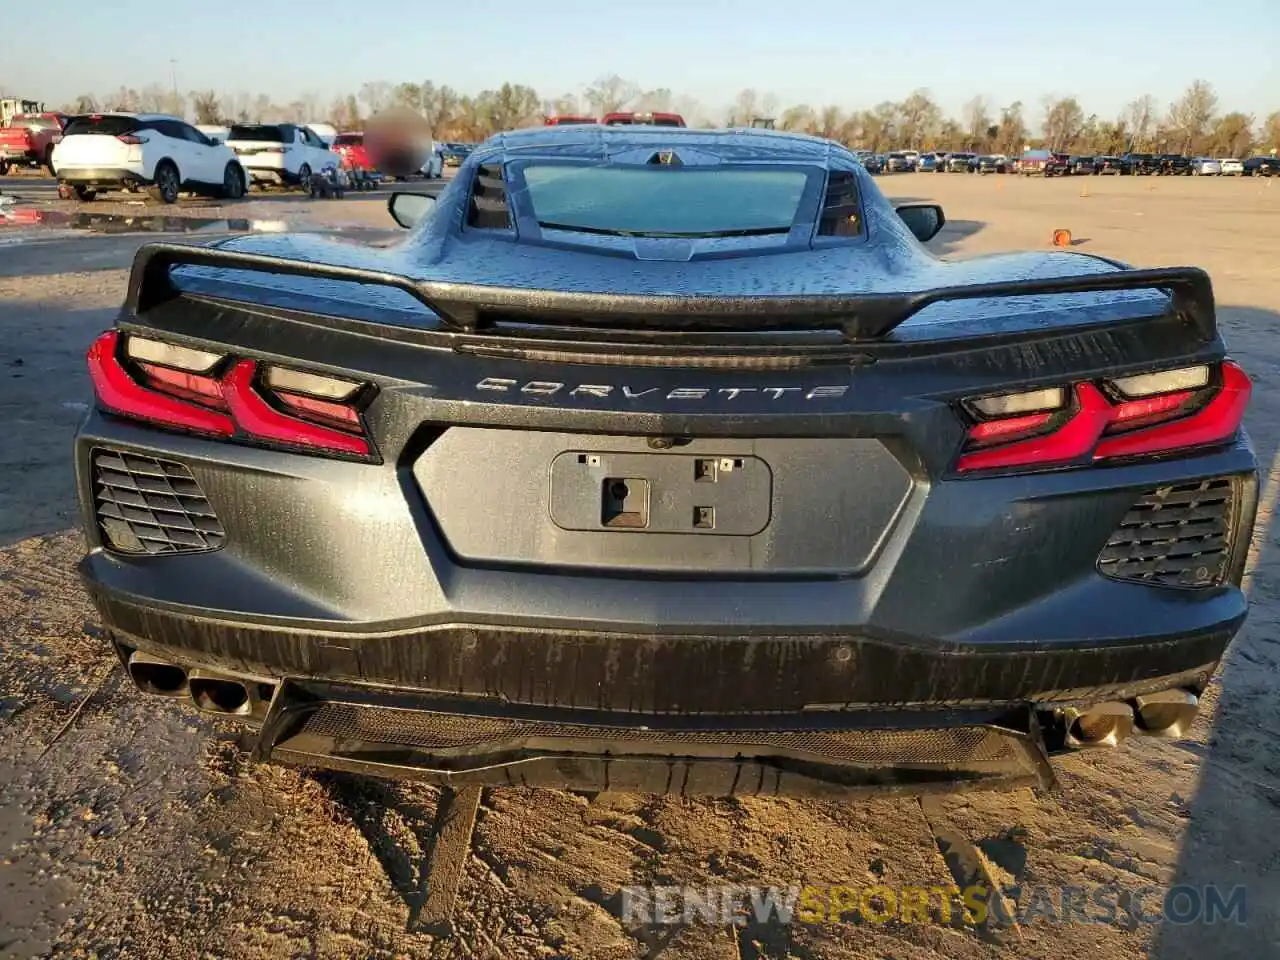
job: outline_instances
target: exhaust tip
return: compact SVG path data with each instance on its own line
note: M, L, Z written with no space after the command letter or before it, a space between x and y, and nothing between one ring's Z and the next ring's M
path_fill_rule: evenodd
M1198 714L1198 697L1186 690L1171 690L1135 698L1133 705L1138 731L1144 735L1175 739L1180 739L1187 735Z
M248 715L252 710L249 692L243 683L237 681L198 676L190 678L189 686L191 698L199 709L206 712L228 715Z
M128 662L128 673L137 688L143 692L161 696L176 697L184 696L188 691L188 676L186 670L179 666L162 661L134 651Z
M1134 710L1129 704L1121 702L1109 702L1090 707L1084 710L1068 710L1065 717L1066 725L1065 741L1067 746L1078 749L1117 746L1131 734L1135 723Z

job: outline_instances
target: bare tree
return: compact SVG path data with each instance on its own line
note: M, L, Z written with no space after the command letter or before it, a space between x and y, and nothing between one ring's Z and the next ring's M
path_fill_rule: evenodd
M1166 123L1157 122L1157 102L1149 94L1134 99L1115 123L1086 115L1074 97L1050 97L1044 102L1044 141L1030 138L1021 100L995 111L985 96L971 97L957 117L946 117L926 89L917 89L899 103L885 101L870 109L844 110L833 104L818 109L802 104L781 107L773 94L755 89L744 89L715 120L747 125L757 116L776 117L780 128L820 135L856 147L879 151L906 147L995 151L1016 156L1028 144L1099 153L1117 153L1140 148L1178 149L1187 145L1219 155L1245 156L1253 142L1253 118L1234 111L1217 117L1217 99L1207 82L1195 81L1171 109ZM365 117L395 107L419 114L437 140L480 140L498 131L540 122L544 114L574 115L589 112L598 116L625 109L679 113L693 126L712 126L707 109L693 98L663 87L642 91L633 83L614 74L597 80L582 96L541 97L529 86L509 83L468 96L428 80L419 83L372 81L334 99L325 111L317 94L308 91L284 104L263 93L198 91L176 99L166 84L152 83L139 90L123 87L102 97L82 96L71 107L78 112L108 109L132 111L151 110L184 115L189 102L197 123L216 123L283 120L314 121L323 115L340 129L362 129ZM1280 149L1280 113L1270 114L1258 132L1258 149L1263 152Z
M196 124L217 125L223 123L222 108L218 94L212 90L192 92L191 98Z
M966 136L966 147L973 150L980 150L984 148L988 137L988 129L991 125L990 111L986 99L979 94L964 105L964 124Z
M834 105L828 105L821 110L818 119L818 132L822 137L833 139L837 137L844 123L844 117L839 107Z
M419 113L422 109L422 87L419 83L403 82L396 85L391 95L391 105L397 107Z
M664 87L646 91L639 95L636 102L636 110L646 112L671 112L675 94L670 89Z
M373 81L362 84L359 94L359 99L364 105L370 115L380 113L390 105L392 93L392 85L386 81Z
M1128 149L1136 152L1141 150L1148 145L1149 139L1152 135L1159 104L1151 94L1145 94L1128 103L1122 118L1130 130L1130 141Z
M623 79L615 74L596 80L587 90L585 98L597 116L602 117L606 114L621 111L635 100L639 94L639 89L635 83Z
M935 136L941 123L942 117L940 108L934 103L928 90L919 89L914 92L899 105L900 132L908 147L919 149L923 147L926 140Z
M1254 117L1243 113L1234 111L1219 117L1207 135L1207 150L1215 156L1225 158L1242 158L1248 154L1253 142Z
M1169 125L1172 129L1180 132L1182 136L1182 148L1184 152L1201 146L1201 141L1217 110L1218 99L1211 85L1203 80L1194 80L1179 100L1170 106Z
M759 93L754 89L748 88L740 91L735 99L733 106L729 112L726 121L728 126L750 126L753 118L759 114Z
M1082 108L1074 97L1059 98L1050 96L1045 99L1045 114L1043 124L1043 134L1046 145L1049 149L1057 151L1066 151L1073 145L1080 134L1085 120Z
M1006 156L1020 156L1029 137L1023 113L1023 105L1021 101L1016 101L1002 109L996 143L998 150Z
M787 108L783 113L778 126L784 130L810 133L816 130L817 124L815 112L807 105L801 104Z
M1264 152L1276 153L1280 148L1280 110L1270 114L1264 122L1259 149Z

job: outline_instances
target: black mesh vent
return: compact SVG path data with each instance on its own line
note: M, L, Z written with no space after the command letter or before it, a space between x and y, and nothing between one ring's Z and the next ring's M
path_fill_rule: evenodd
M467 224L470 228L479 229L508 230L512 225L501 164L481 164L477 170L468 207Z
M855 236L861 234L861 227L856 179L852 171L834 170L829 173L823 209L819 224L818 236Z
M117 552L133 554L167 554L201 552L218 549L225 543L225 533L212 508L188 468L179 463L131 453L95 450L92 455L92 472L97 519L107 546Z
M1235 504L1237 495L1235 482L1228 477L1157 488L1140 499L1129 511L1100 554L1098 564L1100 571L1110 578L1177 587L1202 587L1220 584L1226 579L1231 555Z
M778 750L807 753L838 762L876 765L897 763L952 765L972 761L996 761L1008 755L1008 741L996 731L977 727L907 730L651 730L628 727L578 725L445 714L327 702L309 715L298 733L329 738L344 744L358 743L410 747L425 750L502 750L514 745L552 751L585 742L595 742L600 750L688 755L759 756ZM623 744L635 744L630 751Z

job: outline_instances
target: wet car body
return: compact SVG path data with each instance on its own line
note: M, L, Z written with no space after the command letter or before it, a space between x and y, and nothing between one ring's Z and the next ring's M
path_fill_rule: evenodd
M932 205L892 206L851 153L820 139L772 132L566 127L504 134L479 146L401 245L383 251L305 235L237 238L206 247L154 243L138 252L124 309L89 353L98 402L77 433L75 458L88 550L80 570L116 651L139 688L258 726L259 759L442 782L696 793L836 794L1052 784L1051 755L1184 728L1247 607L1239 585L1256 503L1256 462L1240 423L1249 379L1226 358L1207 276L1192 267L1145 272L1091 255L1056 251L940 261L920 245L943 225ZM649 192L720 198L712 208L648 202Z

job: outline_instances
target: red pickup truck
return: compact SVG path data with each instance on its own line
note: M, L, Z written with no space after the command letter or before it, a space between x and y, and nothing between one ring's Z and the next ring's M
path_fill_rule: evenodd
M0 175L6 174L11 166L45 166L53 175L52 156L54 146L61 140L63 131L69 119L68 115L57 113L20 114L13 117L8 126L0 128Z
M614 112L605 115L602 121L604 125L646 125L676 127L686 127L685 121L680 114L656 112L651 113Z

